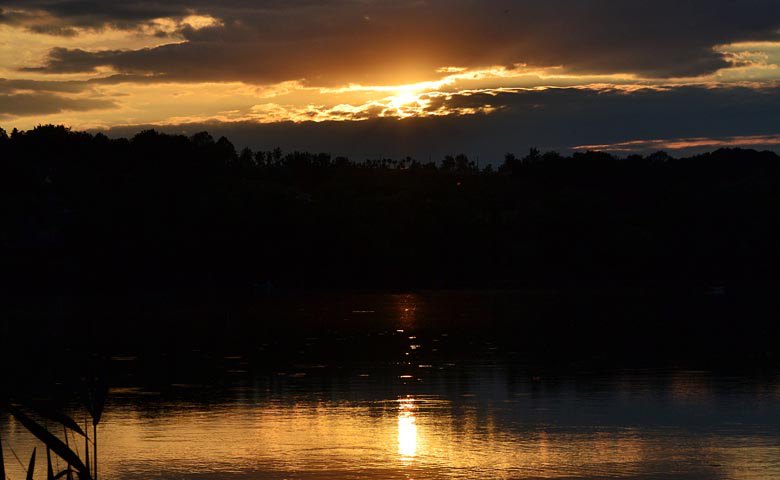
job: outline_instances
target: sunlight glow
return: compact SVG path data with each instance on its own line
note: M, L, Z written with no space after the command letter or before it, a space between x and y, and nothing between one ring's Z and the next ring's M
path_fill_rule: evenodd
M405 91L401 90L399 93L389 98L390 100L387 104L395 108L400 108L407 105L418 103L420 97L416 93L409 91Z
M194 30L198 30L211 27L215 27L223 25L222 21L209 15L190 15L180 19L170 18L160 18L152 20L148 25L142 25L139 29L142 33L151 34L160 33L175 34L184 28L190 28Z
M386 105L385 116L394 116L400 118L406 118L416 116L422 116L424 108L428 105L429 101L421 99L419 91L406 89L400 89L397 94L391 96L386 99Z
M113 68L100 66L91 72L50 74L20 71L18 67L40 64L55 40L67 47L87 47L92 50L144 47L181 41L180 28L202 29L220 25L221 20L208 16L191 15L183 18L158 19L133 32L110 30L85 33L76 38L63 38L32 34L19 28L0 25L0 64L6 64L6 68L0 68L0 78L13 79L24 78L72 82L73 93L57 94L71 100L98 98L110 101L105 109L89 108L8 116L4 127L31 128L40 123L66 124L78 129L142 124L163 126L215 122L248 122L257 123L296 122L361 121L378 118L403 119L488 114L508 108L503 97L521 92L569 88L628 93L651 89L659 91L680 86L705 86L711 88L726 85L739 85L746 88L760 88L777 77L780 67L780 43L744 43L717 47L732 63L729 67L707 76L689 78L647 79L628 73L577 75L560 66L536 67L521 65L475 67L446 66L439 69L439 79L407 84L367 84L351 83L339 86L314 86L300 79L265 85L240 82L98 82L99 78L115 75ZM28 44L26 55L19 56L17 37L23 37Z

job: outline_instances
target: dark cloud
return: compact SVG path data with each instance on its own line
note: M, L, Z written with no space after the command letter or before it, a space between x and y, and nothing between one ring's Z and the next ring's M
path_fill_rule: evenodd
M400 157L410 155L419 159L440 159L444 154L464 152L474 157L480 156L483 162L497 162L508 151L522 153L531 147L566 150L582 145L609 144L637 140L707 137L713 138L749 135L763 136L780 133L780 88L758 90L743 88L712 89L692 87L682 87L664 90L647 89L632 94L614 90L602 91L570 88L510 93L458 95L437 99L437 108L471 108L488 103L501 107L496 113L407 119L401 120L384 118L353 122L344 121L264 124L248 123L217 123L164 126L165 131L190 134L202 130L229 137L238 145L261 149L271 149L278 146L288 151L297 150L323 151L355 158ZM133 135L145 125L111 129L113 135ZM638 146L637 150L650 149L657 142Z
M98 30L108 27L132 29L155 18L181 16L189 10L182 2L171 2L171 7L165 6L169 3L161 1L156 2L136 1L117 2L108 0L102 1L77 0L51 1L44 0L16 1L1 0L0 5L0 22L29 27L34 30L36 25L45 20L51 25L58 25L64 28L82 28ZM44 14L50 18L44 19Z
M77 29L70 27L63 26L59 25L53 25L44 24L40 25L33 25L28 27L30 31L41 34L52 35L66 37L76 37L79 33Z
M76 93L84 91L88 85L82 81L46 81L22 79L8 79L0 78L0 93L4 94L17 92L22 90L26 91L43 92Z
M99 66L106 64L112 58L123 52L120 51L112 51L90 52L79 49L69 49L56 47L49 52L48 65L45 67L31 67L21 69L24 71L43 71L49 73L61 73L90 72L95 70Z
M88 82L78 81L43 81L23 79L6 79L0 78L0 119L7 119L22 116L55 114L65 111L84 111L113 108L117 106L113 101L105 99L95 98L83 95L78 97L68 96L74 94L85 93L90 86Z
M314 84L353 82L411 81L434 77L436 68L447 65L470 66L526 64L540 66L564 66L575 72L606 73L624 72L656 77L695 75L711 72L729 64L712 46L739 41L779 39L780 3L775 0L658 0L650 2L631 2L623 0L402 0L391 2L372 0L341 0L290 2L225 0L221 2L191 1L110 1L36 0L26 2L0 1L0 5L44 11L58 19L59 27L103 28L108 25L133 28L156 17L181 17L194 13L213 15L222 20L224 25L197 30L185 27L181 32L186 42L135 51L88 52L80 50L55 49L38 71L58 73L91 71L100 66L109 66L126 75L155 75L163 79L198 81L240 80L259 84L302 78Z
M54 114L66 111L85 111L101 109L115 108L117 104L108 100L84 98L72 98L52 93L41 92L27 93L4 93L0 86L0 119L6 119L21 116Z

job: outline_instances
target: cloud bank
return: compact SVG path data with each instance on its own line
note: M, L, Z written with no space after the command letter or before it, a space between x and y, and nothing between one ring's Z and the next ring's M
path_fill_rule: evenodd
M623 0L407 0L304 0L293 2L277 0L170 1L148 0L0 0L0 118L6 126L28 127L41 122L65 123L80 128L120 128L146 125L167 126L207 124L234 130L239 124L284 136L288 130L302 149L312 134L346 130L371 137L371 128L385 128L389 139L418 128L432 135L460 135L475 139L466 145L524 143L562 147L608 145L678 138L761 137L777 118L775 93L780 77L780 2L773 0L708 0L630 2ZM378 140L364 149L377 153L389 150Z

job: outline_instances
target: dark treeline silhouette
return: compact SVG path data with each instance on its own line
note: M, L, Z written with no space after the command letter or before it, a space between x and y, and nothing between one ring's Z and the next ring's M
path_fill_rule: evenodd
M636 287L665 288L764 288L780 284L780 158L774 153L730 148L679 160L662 153L621 158L597 151L565 156L533 150L523 158L508 154L501 166L480 168L465 155L449 156L435 164L408 159L358 162L325 154L237 151L225 137L215 140L206 132L189 137L145 131L128 140L72 131L62 126L42 126L26 132L0 133L0 269L6 291L55 292L197 288L216 289L283 290L330 288L595 288Z

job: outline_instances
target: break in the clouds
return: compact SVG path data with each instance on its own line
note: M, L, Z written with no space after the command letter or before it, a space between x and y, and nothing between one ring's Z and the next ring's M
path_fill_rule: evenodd
M575 88L460 94L444 97L430 105L430 109L465 110L477 108L487 103L504 105L499 110L467 114L416 116L399 121L393 117L367 119L356 122L333 120L297 123L286 121L263 123L251 121L224 122L208 121L177 125L154 126L169 133L192 134L204 130L233 139L237 146L265 150L281 147L285 152L299 149L327 152L359 159L385 157L398 158L439 159L448 154L466 153L473 158L480 158L483 164L500 162L506 152L525 153L528 149L561 150L596 148L621 153L636 151L648 153L661 149L681 154L729 145L774 148L778 146L780 118L780 88L758 89L739 87L715 89L689 86L670 89L646 89L630 94L621 89L602 90ZM108 133L118 136L130 135L153 125L114 127ZM749 137L743 132L755 132Z
M26 127L49 121L83 127L195 124L246 125L278 123L303 132L306 122L344 122L344 128L361 130L357 123L371 121L444 125L450 121L483 125L504 122L498 129L512 135L540 112L558 111L560 101L572 102L570 111L544 121L565 125L575 120L589 122L571 112L587 111L598 118L600 105L609 112L616 97L626 102L620 109L628 125L608 126L586 138L554 128L561 136L552 144L571 147L684 137L670 132L662 137L648 137L639 115L647 112L646 97L652 97L658 108L690 108L691 123L697 121L701 91L721 90L709 100L751 104L755 120L727 134L748 138L762 132L747 129L775 113L752 100L761 92L774 89L780 77L780 3L775 0L658 0L651 2L616 0L318 0L128 1L73 0L0 0L0 103L0 112L6 123ZM726 133L714 130L695 133L701 139Z

